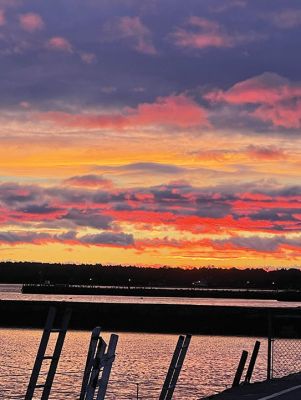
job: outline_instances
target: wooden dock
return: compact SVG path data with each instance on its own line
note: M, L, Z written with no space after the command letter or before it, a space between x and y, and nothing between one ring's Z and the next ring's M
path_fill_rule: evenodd
M207 397L201 400L273 400L294 400L301 399L301 373L300 373L287 376L283 378L273 379L257 383L242 385L224 391L218 394Z

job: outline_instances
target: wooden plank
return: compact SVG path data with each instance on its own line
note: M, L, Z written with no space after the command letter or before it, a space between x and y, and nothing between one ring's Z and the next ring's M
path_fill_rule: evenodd
M170 383L169 389L165 399L167 400L171 400L181 371L186 355L191 339L191 335L186 335L186 336L182 345L178 360L177 361Z
M261 343L258 341L256 341L254 346L250 361L247 371L245 379L245 383L250 383L255 365Z
M179 357L184 340L184 336L180 335L177 342L169 368L163 385L159 400L165 400L168 392L173 373Z
M233 382L232 387L234 387L239 386L240 382L244 369L248 355L248 352L244 350L243 349L241 356L237 369Z
M99 327L95 327L92 332L88 351L86 363L83 377L81 391L79 400L85 400L85 396L92 368L98 341L100 336L101 328Z
M113 363L115 359L115 353L118 341L118 335L112 334L109 341L108 350L104 357L103 356L103 360L101 363L103 367L102 375L101 378L98 383L99 387L98 393L97 396L97 400L104 400L105 398L107 388L111 371Z
M98 344L94 360L93 361L92 371L91 372L89 381L87 387L85 400L93 400L97 384L100 371L101 363L101 359L102 359L105 352L107 346L105 342L101 337L98 342Z

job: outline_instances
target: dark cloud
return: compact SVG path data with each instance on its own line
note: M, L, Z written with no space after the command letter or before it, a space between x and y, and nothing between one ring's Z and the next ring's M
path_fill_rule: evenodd
M102 215L102 214L92 209L71 209L61 218L64 220L71 221L74 225L78 226L91 227L99 229L108 229L111 227L112 217L106 215Z
M133 235L129 234L119 233L99 233L101 234L96 234L86 235L80 238L80 242L83 243L93 245L110 245L126 247L130 246L134 244L134 240Z

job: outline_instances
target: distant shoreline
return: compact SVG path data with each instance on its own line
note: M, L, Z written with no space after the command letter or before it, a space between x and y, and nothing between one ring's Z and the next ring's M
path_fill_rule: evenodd
M166 288L134 287L114 286L116 287L103 286L55 284L24 284L22 287L22 292L28 294L47 294L70 295L93 295L116 296L128 296L151 297L176 297L199 298L252 299L274 300L301 301L301 291L287 291L283 290L279 291L273 290L251 289L230 289L223 288L219 289L199 288Z

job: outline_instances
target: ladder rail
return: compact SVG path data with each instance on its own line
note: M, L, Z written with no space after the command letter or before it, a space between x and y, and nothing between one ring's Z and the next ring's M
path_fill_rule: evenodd
M87 387L86 394L84 400L93 400L97 385L99 375L101 366L101 361L105 353L106 348L107 346L105 342L102 338L99 338L98 344L94 360L93 359L93 364L89 380Z
M37 354L27 389L24 400L31 400L33 396L36 387L40 372L43 360L44 355L46 351L51 331L55 318L56 314L56 310L54 307L50 307L48 313L46 321L45 326L41 339Z
M25 396L23 400L32 400L36 389L43 389L41 396L41 400L48 400L54 378L64 342L67 330L71 316L72 310L68 308L64 312L61 322L61 327L57 329L52 328L57 316L57 311L55 307L50 307L48 313L46 321L40 343L32 372ZM51 360L45 382L43 383L37 383L40 376L42 364L44 360ZM58 333L54 350L52 355L45 355L48 345L51 333Z
M67 330L71 316L71 309L67 309L64 314L62 322L61 329L59 332L51 361L46 380L44 389L42 395L41 400L48 400L54 378L57 368L61 353L64 343Z

